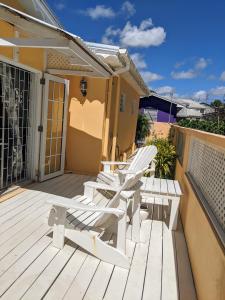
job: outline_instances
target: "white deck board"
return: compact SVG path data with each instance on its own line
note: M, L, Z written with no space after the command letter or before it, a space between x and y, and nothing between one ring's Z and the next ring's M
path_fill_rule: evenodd
M123 269L104 262L89 254L67 240L65 246L61 251L52 246L52 237L48 234L51 230L47 224L47 219L50 206L46 204L46 200L57 195L70 198L83 193L83 182L94 179L89 176L70 174L64 175L39 184L32 184L23 192L0 204L0 299L38 299L78 299L93 300L152 299L156 300L167 299L196 299L195 291L184 237L181 224L178 227L178 231L174 232L169 231L163 217L162 199L154 197L150 208L149 219L142 222L141 231L141 243L135 243L127 238L127 253L131 260L131 266L129 270ZM75 217L79 216L82 221L78 226L86 226L94 221L95 215L85 212L70 211L70 221L75 224ZM106 205L108 200L102 194L96 193L95 200L99 205ZM111 233L104 236L110 239ZM146 180L145 184L152 184Z
M163 224L163 251L162 272L162 300L179 300L178 289L177 275L176 268L176 254L174 250L173 236L164 221Z
M153 210L153 216L151 234L149 251L146 269L146 273L143 291L143 300L154 299L161 299L161 287L162 265L162 243L163 239L162 224L162 207L158 205L154 205ZM157 203L163 202L159 200L161 199L157 199Z

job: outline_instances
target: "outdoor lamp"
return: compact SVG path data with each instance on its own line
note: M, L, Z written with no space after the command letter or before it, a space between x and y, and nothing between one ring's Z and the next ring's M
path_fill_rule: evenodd
M87 94L87 79L86 81L83 77L82 80L80 82L80 90L83 96L86 96Z

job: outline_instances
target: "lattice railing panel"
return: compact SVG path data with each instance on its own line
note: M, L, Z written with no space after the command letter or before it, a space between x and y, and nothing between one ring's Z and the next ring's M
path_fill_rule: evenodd
M217 220L225 231L225 149L215 148L215 146L211 144L204 143L204 141L197 139L192 139L190 147L189 157L188 172L204 196L211 209Z

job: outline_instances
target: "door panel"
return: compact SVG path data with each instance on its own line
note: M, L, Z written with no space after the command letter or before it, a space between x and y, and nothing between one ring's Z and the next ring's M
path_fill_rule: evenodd
M68 85L68 81L58 77L46 74L45 77L44 100L43 101L43 111L42 116L43 130L41 142L40 167L40 181L41 181L63 174L64 170L65 152L66 133L67 119Z

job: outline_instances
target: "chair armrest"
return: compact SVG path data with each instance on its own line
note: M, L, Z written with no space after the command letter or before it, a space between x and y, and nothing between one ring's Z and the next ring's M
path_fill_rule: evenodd
M109 185L107 184L102 183L98 182L88 181L84 183L85 188L87 187L95 189L107 190L108 191L113 191L117 192L118 191L118 187Z
M127 162L111 161L104 161L100 162L103 164L103 171L107 173L110 173L111 172L111 168L110 167L114 165L123 166L129 165L131 164Z
M135 174L137 173L137 171L131 170L118 170L118 173L122 174L122 175Z
M130 163L129 162L115 161L101 161L101 162L104 166L105 164L108 165L130 165Z
M54 206L60 207L68 209L73 209L81 211L100 212L106 214L113 214L118 217L124 215L124 211L120 209L116 208L103 208L96 206L91 206L87 205L77 202L72 199L64 198L63 197L60 199L50 199L47 201L48 203L53 205Z

